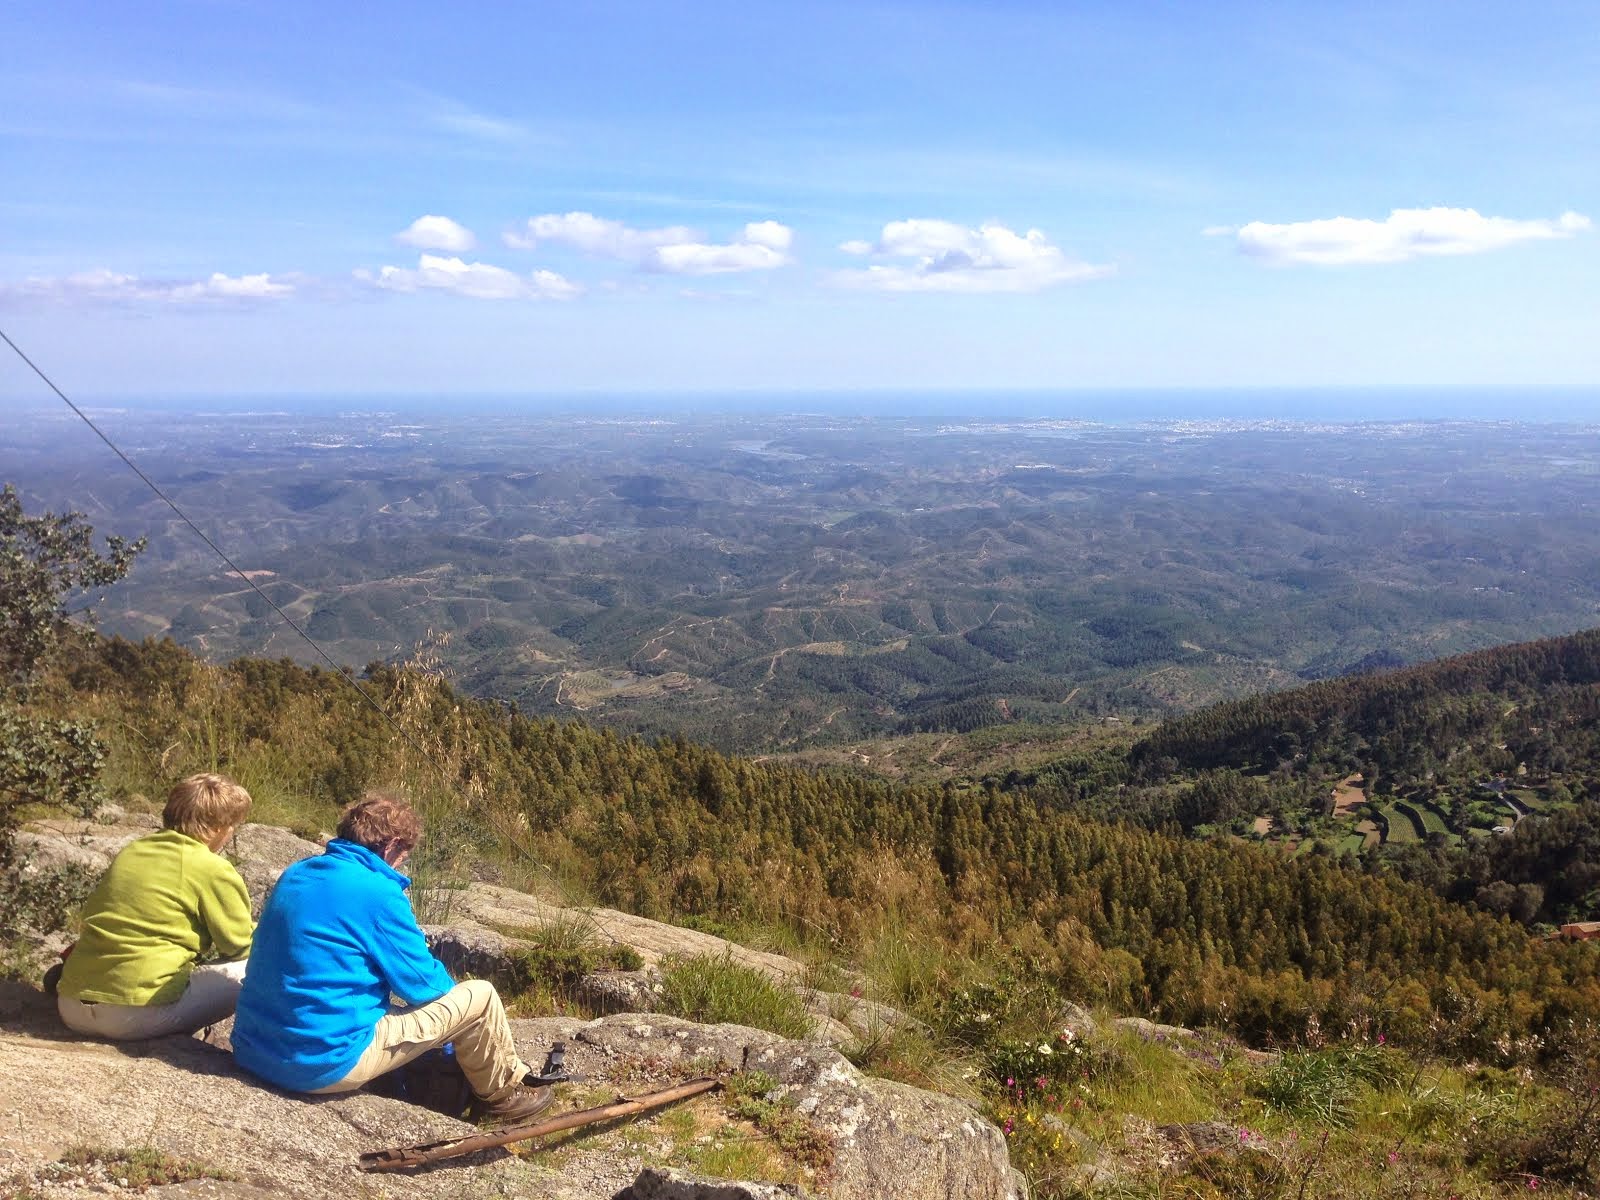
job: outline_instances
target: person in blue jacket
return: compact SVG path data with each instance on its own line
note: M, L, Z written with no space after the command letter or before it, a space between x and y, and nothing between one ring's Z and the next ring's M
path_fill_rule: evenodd
M429 950L405 894L410 880L398 871L421 836L421 821L409 804L391 794L371 793L342 811L336 836L322 854L293 864L282 874L261 915L231 1034L235 1059L252 1073L287 1090L316 1094L349 1092L448 1042L473 1092L472 1116L494 1122L526 1120L551 1103L551 1089L524 1087L530 1069L518 1055L500 996L492 984L478 979L456 983Z

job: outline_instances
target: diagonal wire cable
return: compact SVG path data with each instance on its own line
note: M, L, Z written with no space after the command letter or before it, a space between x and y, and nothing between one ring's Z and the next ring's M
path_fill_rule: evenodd
M206 545L241 579L273 609L332 669L334 674L348 683L375 712L428 763L440 770L438 763L403 726L252 579L126 454L54 382L1 328L0 337L17 355L176 515ZM517 851L539 866L532 854L491 816L489 821ZM580 911L612 942L620 942L593 913L579 906L568 905ZM546 866L545 870L565 899L569 899L566 887Z
M126 454L54 382L4 331L0 329L0 337L22 360L172 511L179 519L225 563L227 567L267 603L316 653L340 677L350 684L379 715L427 761L432 759L419 743L337 662L244 571Z

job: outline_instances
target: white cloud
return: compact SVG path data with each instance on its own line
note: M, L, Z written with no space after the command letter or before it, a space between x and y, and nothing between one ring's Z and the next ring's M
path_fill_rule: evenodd
M658 246L694 241L698 234L682 225L649 230L632 228L619 221L599 217L589 212L576 211L563 214L546 214L528 219L523 230L504 234L506 246L532 251L542 241L569 245L588 254L625 260L637 260Z
M438 290L470 298L494 300L540 299L567 299L579 293L581 288L555 272L540 270L524 276L503 268L479 262L468 263L459 258L422 254L416 269L386 266L376 273L356 271L357 280L385 290L410 293L426 290Z
M198 280L154 280L101 269L55 278L32 277L19 283L0 284L0 299L21 298L57 301L123 304L136 303L186 305L225 304L282 299L295 293L298 277L261 274L230 276L218 272Z
M794 239L791 228L772 220L747 223L737 237L728 243L709 243L696 231L683 225L641 230L586 212L547 214L528 219L523 229L505 234L506 245L530 250L545 242L569 245L587 254L633 262L644 270L655 273L699 276L779 268L792 262L788 252Z
M1236 229L1212 228L1206 234L1235 234L1239 251L1275 265L1337 265L1399 262L1426 256L1449 256L1481 253L1529 241L1569 238L1592 227L1588 217L1570 211L1555 219L1522 220L1484 216L1472 209L1437 207L1426 209L1394 209L1385 221L1338 217L1283 224L1255 221Z
M779 251L787 251L793 244L793 230L771 219L747 224L744 228L742 239L744 243L763 246Z
M876 264L866 268L835 272L832 281L841 286L887 291L920 291L965 293L1034 292L1062 284L1105 277L1115 271L1113 266L1090 264L1070 258L1037 228L1020 235L1002 224L988 223L975 229L942 220L914 219L886 223L877 244L849 240L839 248L845 252L911 260L907 265Z
M395 236L395 241L421 250L439 250L459 253L474 248L476 240L472 232L448 217L433 215L424 215L416 220L404 231Z
M645 259L644 268L659 273L701 276L706 275L773 269L786 265L790 261L784 253L767 246L750 243L718 244L686 243L657 248Z
M747 224L737 239L728 244L712 244L701 242L686 242L656 247L644 260L644 268L653 272L697 276L774 269L787 265L791 260L787 252L793 241L793 231L775 220Z

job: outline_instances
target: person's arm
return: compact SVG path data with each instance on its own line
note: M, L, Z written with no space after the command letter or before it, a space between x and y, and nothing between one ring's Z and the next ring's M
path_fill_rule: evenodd
M380 976L391 992L410 1006L425 1004L439 998L456 985L440 961L430 953L424 936L402 891L389 888L374 912L373 939L370 947Z
M202 924L218 957L227 960L247 958L251 948L254 928L247 889L235 868L226 860L207 851L211 861L199 882L198 910Z

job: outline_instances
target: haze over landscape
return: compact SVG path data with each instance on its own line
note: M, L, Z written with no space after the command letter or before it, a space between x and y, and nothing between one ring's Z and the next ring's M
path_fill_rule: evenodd
M585 933L596 905L726 939L725 956L647 963L636 992L695 1022L778 1029L769 1013L684 999L684 971L729 972L740 945L782 956L778 1005L802 1001L855 1068L979 1111L1039 1200L1600 1195L1600 154L1600 27L1592 2L1163 5L947 2L348 6L179 0L156 7L24 0L0 9L0 326L0 718L0 975L32 982L92 880L30 865L67 810L144 820L177 775L222 769L249 784L259 820L314 839L368 786L400 787L427 811L415 904L485 886L556 905L546 925L490 928L517 949L497 980L522 1018L594 1016L576 980L638 963ZM619 1156L829 1191L827 1155L760 1079L731 1107L614 1135ZM113 569L38 516L51 511L145 546ZM165 494L159 497L51 390L54 384ZM62 1176L12 1176L0 1128L0 1193ZM581 1200L637 1198L596 1183Z

